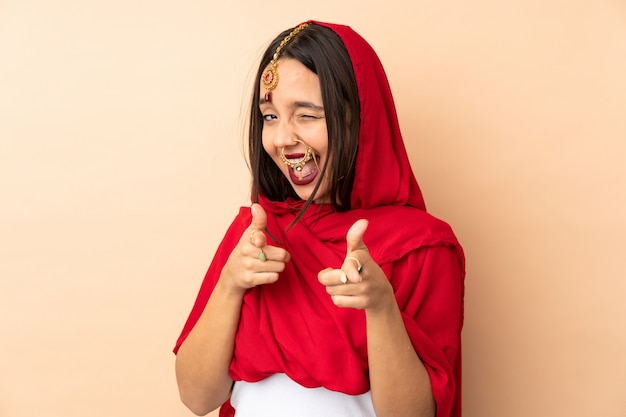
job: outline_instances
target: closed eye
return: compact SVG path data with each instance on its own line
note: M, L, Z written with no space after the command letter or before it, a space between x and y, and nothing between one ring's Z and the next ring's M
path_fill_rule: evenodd
M312 115L310 114L300 114L302 115L297 116L302 119L310 119L314 120L321 119L325 116Z

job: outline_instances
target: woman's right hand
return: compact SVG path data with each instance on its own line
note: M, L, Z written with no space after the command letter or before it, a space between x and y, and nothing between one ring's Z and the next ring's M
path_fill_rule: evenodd
M239 324L243 295L246 290L255 286L275 282L291 256L286 250L273 246L267 246L267 240L264 232L267 225L267 216L260 204L253 204L251 208L252 216L251 224L243 233L222 269L220 277L199 319L178 351L176 361L176 373L181 399L196 415L204 415L222 405L229 397L233 382L229 373L229 367L232 360L237 329ZM265 262L258 257L262 250L265 257Z
M280 272L284 270L286 264L290 259L290 255L285 249L267 244L267 239L264 232L267 225L267 216L263 208L258 203L253 203L251 207L252 221L250 225L243 233L237 245L231 253L222 271L220 281L234 290L244 291L255 286L277 282Z

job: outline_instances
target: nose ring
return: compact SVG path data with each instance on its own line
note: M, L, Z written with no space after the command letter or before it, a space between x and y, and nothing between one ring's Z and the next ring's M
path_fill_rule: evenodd
M312 159L313 155L311 147L305 144L305 155L297 161L292 161L288 160L285 156L285 147L282 148L279 156L282 161L291 168L295 169L297 171L301 171L303 166Z

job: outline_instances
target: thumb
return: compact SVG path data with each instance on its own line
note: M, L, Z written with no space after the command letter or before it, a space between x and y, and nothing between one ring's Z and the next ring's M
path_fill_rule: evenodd
M251 227L264 231L267 225L267 216L265 211L261 205L257 203L253 203L251 207L251 211L252 217Z
M355 222L350 228L347 233L346 237L347 245L347 252L348 254L353 251L361 249L368 249L363 242L363 236L368 226L368 221L364 219L360 219Z

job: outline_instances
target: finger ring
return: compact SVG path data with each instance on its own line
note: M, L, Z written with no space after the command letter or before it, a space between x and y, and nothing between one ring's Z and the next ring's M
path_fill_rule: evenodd
M348 281L347 276L343 270L342 269L340 279L343 284L347 284Z
M253 229L250 234L249 238L249 242L252 244L253 244L254 234L255 233L259 230L255 229Z
M263 250L264 249L260 249L260 251L258 255L258 259L262 262L265 262L267 259L266 255Z
M347 259L354 261L356 264L358 273L360 274L362 272L363 268L360 262L357 258L350 256L351 257L347 257L344 259L349 260Z

